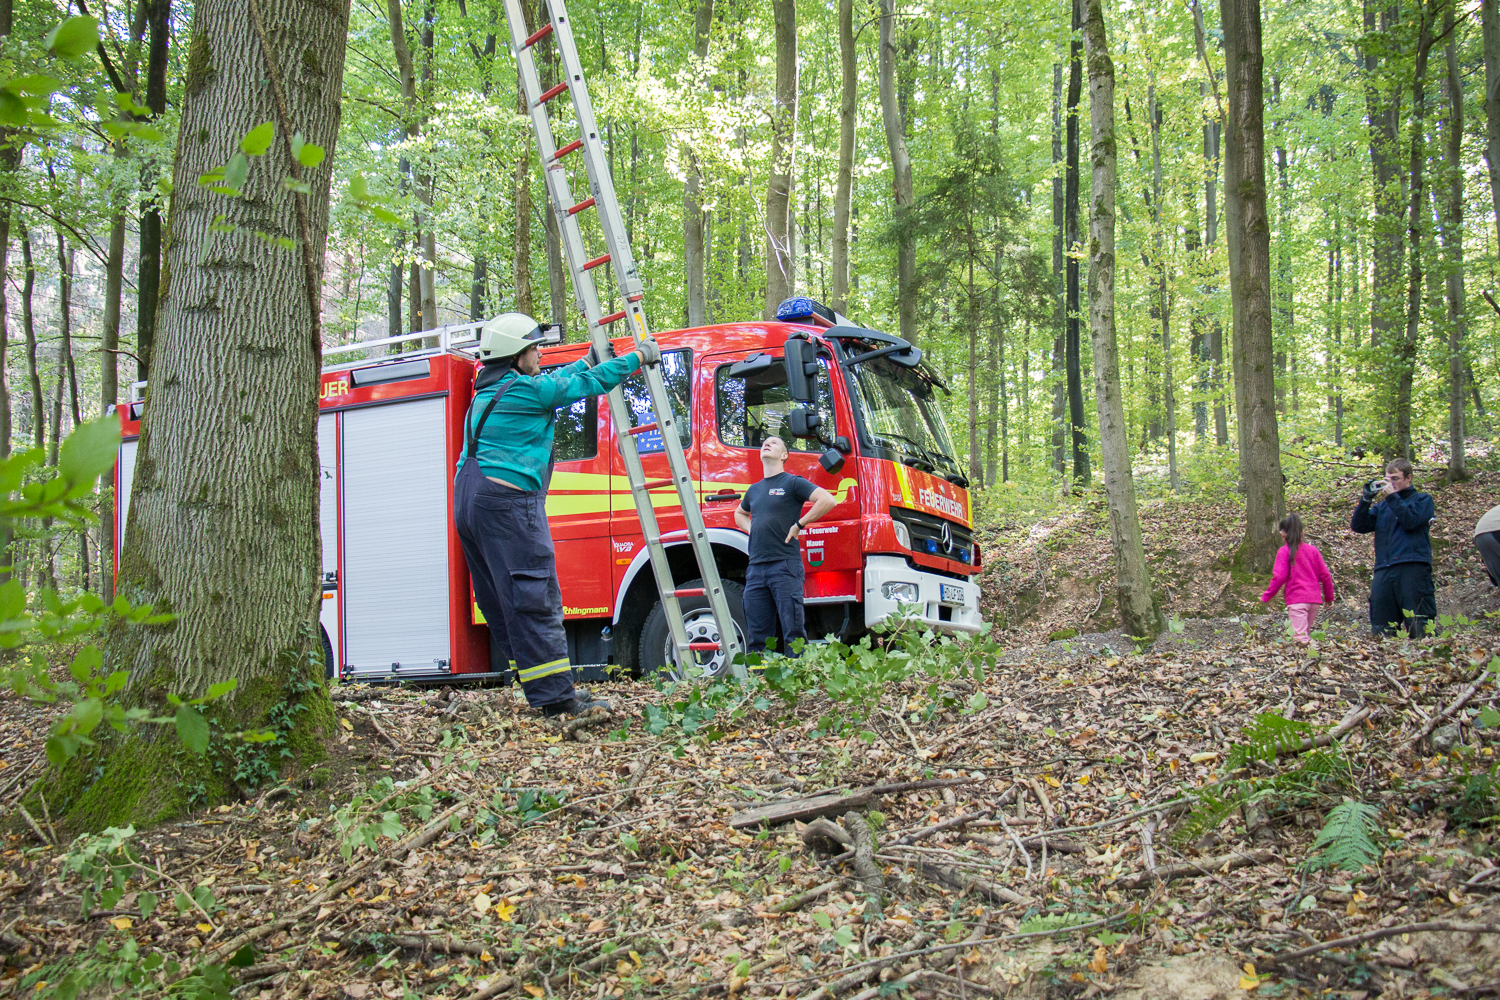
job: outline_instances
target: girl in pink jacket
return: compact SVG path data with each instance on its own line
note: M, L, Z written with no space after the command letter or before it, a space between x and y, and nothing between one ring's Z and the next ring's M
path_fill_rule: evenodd
M1313 544L1303 542L1303 523L1297 514L1289 514L1279 522L1280 533L1285 542L1277 554L1271 580L1260 600L1267 603L1284 586L1287 612L1297 641L1304 645L1310 642L1310 630L1317 620L1323 604L1333 602L1335 592L1331 574L1319 550Z

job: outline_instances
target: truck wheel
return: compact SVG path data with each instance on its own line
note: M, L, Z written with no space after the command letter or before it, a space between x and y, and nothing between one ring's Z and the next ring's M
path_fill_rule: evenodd
M333 652L331 642L325 628L320 625L321 644L325 662L325 679L333 680L336 676Z
M647 616L641 633L638 658L640 677L648 678L660 673L675 680L682 679L673 654L671 634L662 602L658 599ZM716 642L721 638L707 596L696 596L679 599L680 610L689 639L693 642ZM742 602L743 586L731 580L723 580L723 586L741 649L745 646L747 632ZM710 655L703 653L696 654L704 677L717 677L729 673L729 662L722 649ZM701 579L680 584L682 589L703 587Z

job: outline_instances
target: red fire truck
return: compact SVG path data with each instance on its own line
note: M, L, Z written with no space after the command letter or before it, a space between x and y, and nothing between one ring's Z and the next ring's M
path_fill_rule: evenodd
M766 436L781 435L792 449L786 468L833 492L839 505L803 534L808 636L852 638L905 605L917 605L929 626L949 633L978 631L980 549L972 540L968 492L938 403L944 384L904 339L840 324L821 306L802 300L775 322L733 323L661 334L662 366L718 566L743 640L742 592L748 539L732 516L745 490L762 476L757 449ZM475 372L478 323L326 351L320 398L321 529L324 590L321 619L331 675L353 680L476 679L497 674L451 516L451 494ZM547 507L557 558L570 657L575 665L647 673L672 663L671 640L606 406L593 397L558 412L553 473ZM697 574L676 490L663 487L652 496L678 583L688 590ZM143 401L120 407L124 437L116 470L117 538L123 541ZM705 600L684 598L681 611L692 641L718 641L717 624ZM789 390L786 344L795 339L815 396L800 414ZM668 478L659 431L636 436L648 479ZM639 373L623 386L635 426L656 423ZM587 344L558 345L543 349L544 368L581 358ZM344 361L340 355L404 348L404 352ZM726 669L722 653L701 663L709 675Z

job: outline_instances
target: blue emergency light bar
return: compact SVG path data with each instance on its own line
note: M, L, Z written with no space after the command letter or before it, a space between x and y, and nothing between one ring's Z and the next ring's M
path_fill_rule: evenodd
M797 296L783 300L777 308L776 320L786 322L807 322L819 317L832 324L837 322L835 313L827 307L806 296Z

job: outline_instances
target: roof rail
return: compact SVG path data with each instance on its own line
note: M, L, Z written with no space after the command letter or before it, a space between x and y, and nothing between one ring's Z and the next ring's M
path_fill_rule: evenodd
M394 360L405 360L477 347L484 321L447 325L434 329L325 348L322 352L324 372L354 366L375 359L368 356L335 360L337 356L366 351L375 348L416 343L417 349L384 356ZM436 347L421 347L422 342L435 339L437 343Z

